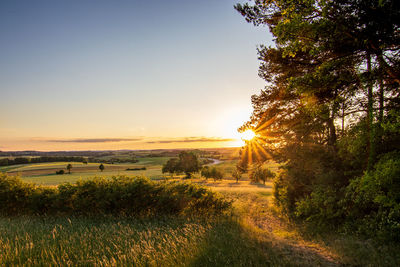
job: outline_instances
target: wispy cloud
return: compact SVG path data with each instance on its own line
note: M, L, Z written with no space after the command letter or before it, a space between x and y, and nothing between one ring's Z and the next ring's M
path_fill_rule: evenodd
M216 138L196 137L187 137L189 138L175 139L168 139L160 140L148 141L145 143L152 144L157 144L178 143L184 143L203 142L224 142L235 141L235 139L225 138Z
M78 138L74 139L52 139L44 140L45 142L64 143L102 143L119 142L123 142L140 141L143 139L139 138L86 138L88 139L81 138Z

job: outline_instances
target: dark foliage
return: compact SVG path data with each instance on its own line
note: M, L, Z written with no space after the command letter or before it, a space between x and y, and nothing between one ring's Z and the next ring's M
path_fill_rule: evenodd
M400 76L400 2L392 0L382 1L378 0L300 1L283 0L273 1L254 0L253 3L238 4L234 7L250 22L256 25L267 25L274 36L275 47L260 46L259 51L260 66L259 75L269 83L259 94L252 97L254 110L251 118L240 130L252 129L258 136L257 143L251 141L242 155L242 162L259 164L269 158L254 160L257 153L253 147L262 147L262 151L282 164L282 170L274 181L275 202L279 209L291 219L307 223L315 229L327 227L342 231L354 231L370 236L379 236L386 239L399 239L400 211L400 196L398 167L400 148L400 100L399 90Z
M75 184L68 183L60 185L56 188L42 187L22 182L19 178L0 173L0 214L7 215L40 214L64 214L91 215L108 214L133 216L171 214L182 215L209 214L222 213L230 207L230 203L223 199L218 194L197 185L177 182L163 183L154 182L145 178L114 177L110 179L95 178L90 180L79 181Z
M83 162L87 161L86 157L79 157L59 156L43 156L39 157L17 157L13 159L11 158L4 158L0 159L0 166L5 166L21 164L37 163L52 162Z
M197 153L191 152L183 151L179 153L179 157L177 158L172 158L167 161L163 166L162 169L162 173L170 173L172 176L175 172L177 174L184 173L186 174L186 178L190 178L192 174L199 171L201 165L196 154Z
M204 166L201 171L201 176L205 177L206 179L211 178L212 178L216 181L218 180L222 180L224 173L221 169L217 169L216 167L212 167Z
M140 167L136 168L128 168L125 170L129 171L133 171L144 170L148 169L145 167Z
M60 174L61 175L65 173L65 171L63 170L60 170L56 171L56 174Z

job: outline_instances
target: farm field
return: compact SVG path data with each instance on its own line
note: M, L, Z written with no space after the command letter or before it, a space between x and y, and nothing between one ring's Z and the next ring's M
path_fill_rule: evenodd
M99 169L100 163L90 163L86 164L79 162L53 162L15 165L9 166L4 166L0 167L0 171L5 172L10 175L18 175L24 181L44 185L50 185L54 186L66 182L74 183L80 179L85 179L93 177L109 177L122 175L131 177L138 176L144 176L154 180L170 178L168 174L162 174L161 167L171 157L140 157L138 163L130 163L102 164L106 167L102 173ZM231 174L235 168L237 160L225 160L217 163L216 166L225 172L225 179L232 179ZM272 162L264 165L277 173L279 164ZM141 170L127 171L128 168L142 168L143 166L147 170ZM71 173L68 173L66 167L70 163L72 166ZM57 171L63 169L66 174L56 174ZM248 175L244 173L243 179L248 179ZM175 178L182 178L184 175L178 176L174 175ZM199 179L199 174L195 174L194 177Z
M80 179L85 179L96 176L97 177L109 177L122 175L129 176L145 176L155 180L164 177L161 171L162 166L170 157L144 157L139 159L139 162L135 163L107 164L102 164L106 167L102 173L99 169L100 163L92 163L84 164L80 162L53 162L45 163L25 164L1 167L0 166L0 171L6 172L10 175L19 175L21 179L27 182L31 182L44 185L57 185L66 182L75 182ZM141 168L146 166L146 170L127 171L128 168ZM66 168L69 163L73 166L70 175ZM63 169L66 173L61 175L54 173L57 171Z

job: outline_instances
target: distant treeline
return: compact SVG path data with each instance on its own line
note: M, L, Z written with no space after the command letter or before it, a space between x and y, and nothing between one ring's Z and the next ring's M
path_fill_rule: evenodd
M145 170L148 168L144 167L139 167L137 168L127 168L126 171L132 171Z
M127 159L121 158L113 158L107 159L95 158L89 157L88 160L88 162L97 163L105 163L109 164L120 163L135 163L139 161L135 158L125 158Z
M97 163L106 163L110 164L117 163L135 163L139 161L135 158L125 159L116 158L106 159L101 159L89 157L71 156L43 156L39 157L17 157L12 159L10 158L0 158L0 166L7 166L21 164L37 163L54 162L79 162L86 163L90 162Z
M50 157L44 156L42 157L17 157L13 159L8 158L4 158L0 159L0 166L5 166L21 164L37 163L52 162L86 162L87 164L88 159L85 157L60 157L62 156L54 157Z

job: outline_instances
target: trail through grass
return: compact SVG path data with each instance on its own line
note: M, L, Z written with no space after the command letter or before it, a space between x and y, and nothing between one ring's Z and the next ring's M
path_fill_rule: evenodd
M203 217L191 218L175 216L148 218L134 218L105 216L97 217L68 217L64 216L54 217L0 217L0 266L29 265L118 266L124 265L149 266L400 266L399 246L395 244L379 244L371 240L362 240L348 235L328 234L318 237L308 235L296 226L288 224L285 220L281 219L271 203L272 184L252 184L247 181L241 181L237 185L232 179L215 182L195 178L193 182L204 184L233 202L233 210L227 214L217 217Z

